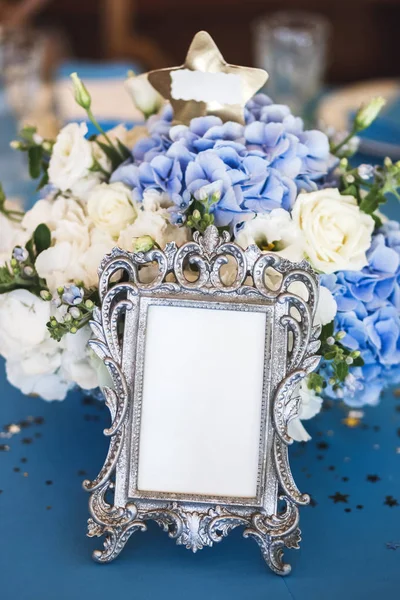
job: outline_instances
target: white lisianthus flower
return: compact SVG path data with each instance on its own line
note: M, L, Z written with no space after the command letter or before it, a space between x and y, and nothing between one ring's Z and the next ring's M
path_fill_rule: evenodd
M90 170L93 165L92 145L85 137L88 130L85 123L70 123L63 128L58 135L56 142L53 148L48 171L50 183L63 192L69 190L78 197L82 197L82 190L86 193L88 188L95 182L98 182L98 173L91 173Z
M251 220L247 221L238 233L235 240L241 247L245 249L252 244L256 244L262 251L275 251L281 256L295 262L301 261L304 256L304 241L302 233L297 224L292 219L289 212L283 209L278 208L273 210L269 213L261 213Z
M44 301L27 290L23 289L18 289L7 293L0 295L0 354L7 359L20 357L23 350L29 353L35 348L50 338L47 330L46 325L50 317L50 304Z
M19 361L6 361L6 373L8 381L25 395L39 396L44 400L48 401L59 400L64 400L68 392L73 386L73 382L64 380L59 374L59 372L54 372L42 373L34 375L27 375L24 371L23 362Z
M331 273L341 270L361 270L367 263L366 252L371 244L371 238L374 228L374 221L371 216L360 211L357 201L353 196L342 196L337 188L329 188L313 192L300 194L295 203L292 213L293 219L304 235L305 241L305 254L314 268L324 273Z
M305 441L309 441L311 437L303 426L302 421L310 419L320 412L322 405L322 398L317 395L315 391L308 388L307 381L306 377L302 382L299 389L299 393L301 401L298 417L295 418L288 423L288 435L298 442Z
M324 286L320 285L319 296L315 317L314 320L314 325L325 325L332 322L336 315L337 311L337 303L330 290Z
M61 358L61 368L65 379L73 382L83 389L94 389L99 385L98 380L98 376L91 350L88 346L88 342L91 337L91 331L88 324L74 334L68 333L63 337L62 342L64 347Z
M24 289L18 289L0 296L0 352L6 359L6 372L10 383L19 389L25 394L32 394L39 395L47 400L63 399L73 383L63 378L59 371L61 363L62 346L50 338L46 325L50 317L50 303L46 302Z
M132 75L125 81L125 86L135 105L146 117L157 112L161 107L163 103L163 98L148 81L147 74L143 74L138 76Z
M109 184L103 183L96 186L91 192L88 198L87 206L88 216L97 228L109 234L114 238L118 238L121 231L128 225L134 222L137 216L138 210L131 197L131 190L124 184L120 182L116 182Z

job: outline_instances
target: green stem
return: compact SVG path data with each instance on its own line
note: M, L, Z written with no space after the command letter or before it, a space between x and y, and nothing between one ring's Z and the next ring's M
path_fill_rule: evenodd
M114 145L112 141L104 130L95 118L91 110L92 109L87 109L87 113L88 117L97 130L102 134L110 146L120 155L122 155L121 154L118 148Z
M356 135L358 131L353 126L353 128L349 134L338 144L336 146L332 148L331 153L335 155L338 151L339 150L346 144Z

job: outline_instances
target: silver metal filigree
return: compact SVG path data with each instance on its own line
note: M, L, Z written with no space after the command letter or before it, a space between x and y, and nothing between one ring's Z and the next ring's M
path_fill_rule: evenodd
M155 249L145 253L130 253L116 248L104 258L99 269L99 291L102 307L93 314L91 347L104 362L114 385L103 389L112 424L104 432L111 440L104 465L94 481L84 481L84 488L91 493L88 536L106 536L103 550L94 552L94 558L100 562L112 561L119 554L132 533L146 530L146 520L155 520L177 543L195 552L220 541L233 529L240 526L244 528L243 535L254 539L259 545L265 561L274 572L286 576L291 567L283 562L283 548L299 548L300 537L298 505L309 503L309 497L298 490L289 467L288 448L292 441L288 434L288 423L299 414L298 387L304 377L317 367L320 329L313 325L318 296L318 278L306 261L295 265L271 252L263 253L254 245L245 250L230 241L229 233L220 234L213 225L202 235L196 233L193 240L179 248L172 242L163 250ZM151 304L171 306L198 306L209 308L266 312L271 333L266 344L257 492L256 498L215 498L191 495L140 492L137 485L144 356L147 310ZM142 275L150 266L154 277L145 283Z

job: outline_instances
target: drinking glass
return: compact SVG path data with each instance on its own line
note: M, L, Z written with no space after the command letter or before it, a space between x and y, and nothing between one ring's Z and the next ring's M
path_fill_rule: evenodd
M0 27L0 181L8 197L14 197L27 198L32 191L32 184L27 175L26 159L25 155L10 148L10 142L17 137L17 133L20 123L28 121L30 116L34 110L41 84L44 52L44 41L43 36L35 31L21 28L8 29Z
M257 66L266 70L269 74L266 91L276 103L288 105L295 114L303 115L309 102L317 95L321 87L326 64L327 44L329 32L329 22L323 17L314 13L291 11L277 13L266 17L254 24L255 53Z

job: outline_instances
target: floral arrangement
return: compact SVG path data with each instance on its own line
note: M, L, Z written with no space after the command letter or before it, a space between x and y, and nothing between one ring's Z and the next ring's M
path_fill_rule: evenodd
M8 380L26 394L38 395L47 400L62 400L71 388L95 389L105 383L106 372L86 344L91 335L88 323L94 308L98 305L97 270L103 256L116 245L128 251L145 251L173 240L179 246L212 223L224 230L243 248L256 243L262 251L273 251L295 262L306 258L321 275L321 293L315 321L322 325L320 370L310 375L300 389L302 401L300 418L290 423L290 434L299 441L309 437L300 421L318 413L323 397L337 398L354 407L377 404L382 388L396 379L396 367L400 361L400 225L385 218L378 210L390 193L398 195L400 164L385 160L383 166L351 166L349 158L356 150L356 135L373 121L384 103L379 97L357 111L350 133L330 136L319 130L305 130L302 120L292 115L288 107L274 104L266 95L258 94L245 107L245 124L223 121L217 116L194 117L188 125L174 124L171 105L164 103L144 76L128 78L127 85L135 102L146 117L145 124L128 130L122 125L105 133L92 114L91 98L79 77L72 75L76 100L98 131L98 135L88 138L86 124L67 124L54 140L42 139L33 128L25 127L13 147L28 154L31 177L39 179L40 199L25 214L0 194L0 353L5 357Z

